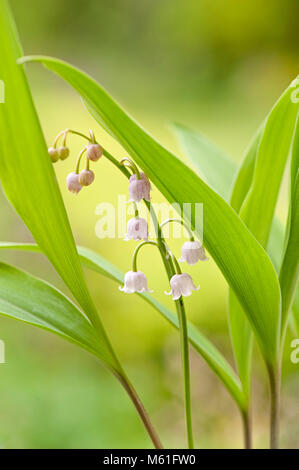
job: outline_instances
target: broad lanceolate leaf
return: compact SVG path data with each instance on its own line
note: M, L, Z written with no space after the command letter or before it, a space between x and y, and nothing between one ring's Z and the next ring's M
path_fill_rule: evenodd
M38 279L20 270L6 264L0 262L0 315L10 317L52 332L85 349L100 358L102 354L101 350L98 346L98 337L95 329L88 320L71 301L56 289L45 282Z
M210 188L191 170L155 140L121 109L102 87L84 73L62 61L45 57L26 57L23 61L39 61L62 77L78 91L91 113L105 129L119 141L171 203L204 203L204 229L205 245L238 297L249 318L264 356L267 362L276 362L278 353L277 323L280 307L280 295L278 279L269 257L245 226L231 207L216 193ZM188 215L184 214L188 222Z
M292 306L295 295L297 284L298 286L299 268L299 168L297 171L297 177L294 183L294 187L292 193L292 198L290 206L291 214L288 235L288 240L285 251L279 277L281 287L282 303L282 334L284 333L287 322L288 314Z
M261 128L257 134L254 138L248 149L237 173L233 186L232 193L230 199L230 205L234 208L238 214L251 186L256 162L256 158L261 136L262 130Z
M173 130L178 139L180 145L184 152L188 157L194 166L204 178L208 184L226 200L227 200L231 191L232 184L236 174L237 166L216 144L198 132L193 131L180 124L173 124Z
M247 177L251 185L248 192L248 180L238 177L232 194L232 202L237 208L241 207L240 216L257 239L263 246L267 247L271 225L274 230L272 234L270 248L275 249L279 248L279 253L274 254L276 264L281 253L279 234L279 226L273 219L274 211L286 161L290 151L298 108L290 98L293 90L290 86L279 100L270 113L265 123L261 134L259 133L252 145L246 158L250 161L255 161L255 169L251 177L251 170L247 171ZM242 308L236 298L234 292L229 292L229 317L231 336L240 377L245 391L249 396L250 390L250 374L252 335L251 330L247 320L242 312ZM280 330L280 316L277 316L275 325L278 339ZM242 206L242 200L245 196L245 201Z
M0 0L0 46L1 50L0 71L0 78L5 84L5 103L0 105L0 180L5 194L27 226L38 244L64 280L86 314L97 327L102 348L103 360L118 370L118 363L104 332L95 307L90 297L85 281L66 213L41 129L34 107L25 75L22 65L17 65L17 60L22 54L20 45L17 39L14 25L5 0Z
M290 153L299 105L291 99L293 91L293 84L284 93L272 110L268 116L262 136L258 147L254 174L252 184L240 212L241 216L251 231L264 247L267 243L272 222L278 194L287 158Z
M295 325L296 327L297 334L299 337L299 289L297 288L295 295L293 306L294 318Z
M214 371L226 387L242 411L246 405L245 398L242 392L240 381L232 368L223 356L212 343L189 322L188 329L189 341ZM81 261L84 266L121 284L124 282L124 274L120 271L110 262L98 254L89 249L82 247L78 247L78 251ZM151 305L174 327L179 328L177 316L150 295L145 293L138 295ZM41 252L41 250L37 245L5 242L0 242L0 249L21 250L35 252Z
M292 150L290 182L290 200L288 218L285 242L285 251L279 278L281 287L282 297L282 334L283 336L287 323L287 318L293 302L297 284L298 286L299 264L299 180L299 116L298 114L296 131L294 135Z

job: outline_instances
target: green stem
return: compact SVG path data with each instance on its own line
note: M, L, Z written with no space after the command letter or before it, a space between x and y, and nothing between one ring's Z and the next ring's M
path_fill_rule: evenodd
M269 364L268 369L270 388L270 441L270 449L279 449L279 436L280 414L280 396L281 380L281 376L280 365L276 370Z
M185 413L188 444L189 449L194 449L194 444L192 428L191 394L190 385L189 345L187 325L187 320L182 296L179 300L175 301L176 308L179 322L181 353L184 382ZM174 265L175 265L178 273L182 273L176 258L166 247L162 232L162 224L159 226L156 214L150 203L146 203L151 215L154 225L156 229L157 239L160 249L161 255L169 281L176 272ZM171 258L167 258L167 254L170 254Z
M251 410L241 411L243 424L244 442L244 448L247 449L252 449L252 426L251 411L249 411Z
M153 245L157 247L159 247L158 243L157 243L153 241L144 241L142 242L136 246L136 247L133 254L133 263L132 261L133 267L133 271L136 272L137 270L137 256L140 249L145 245Z
M189 227L184 220L175 218L171 218L166 220L160 225L161 229L166 225L169 223L178 223L184 227L187 231L189 235L190 239L190 241L194 241L194 235L192 231Z
M136 174L136 178L139 180L141 178L139 170L137 166L131 159L127 158L123 158L120 163L121 165L129 167L133 172L133 174Z
M175 302L180 328L182 359L185 390L185 404L186 422L188 442L189 448L194 448L192 430L191 404L190 383L189 347L186 316L185 312L183 299L181 298ZM157 236L157 243L148 241L141 244L135 249L135 260L133 257L133 270L137 270L137 263L136 259L137 253L144 243L158 245L164 266L169 280L177 272L174 268L172 259L167 257L167 251L165 242L163 236L161 227L158 222L155 212L149 202L144 201L149 211L153 221ZM159 443L154 435L155 433L150 429L149 418L144 416L144 409L133 388L124 379L119 377L119 379L125 388L132 400L146 427L154 443L158 447ZM111 155L107 150L103 149L103 155L125 175L129 179L131 175L127 168ZM91 140L80 132L69 130L70 133L76 134L88 140ZM140 177L139 169L136 166L136 175Z
M75 169L75 173L77 174L79 173L80 163L82 156L85 152L87 149L85 146L80 152L77 158L76 166Z
M187 432L188 444L189 449L193 449L194 445L192 427L191 397L190 384L190 377L189 354L189 346L187 326L187 322L184 305L182 297L179 300L175 301L178 317L180 329L180 334L181 352L184 381L185 403L185 411Z
M115 374L118 379L123 386L126 391L131 399L145 427L156 449L163 449L163 446L155 429L141 401L136 391L133 386L128 379L119 374Z

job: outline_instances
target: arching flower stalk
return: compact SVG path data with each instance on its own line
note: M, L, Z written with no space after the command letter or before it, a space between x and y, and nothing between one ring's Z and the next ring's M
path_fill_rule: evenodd
M91 184L94 180L94 174L89 168L90 162L97 162L103 155L121 171L129 180L129 202L133 202L135 206L135 217L129 220L127 226L126 240L130 239L137 240L145 239L135 249L133 256L133 263L132 270L127 272L124 279L124 286L118 288L125 293L134 293L153 292L148 289L147 280L145 274L137 269L137 256L141 247L148 244L156 246L159 250L170 284L171 290L167 295L172 295L177 311L180 329L182 362L184 378L186 424L188 443L188 448L194 448L192 425L190 382L189 349L187 323L183 297L191 295L192 291L198 290L189 274L183 273L177 260L166 244L163 236L162 229L165 225L171 222L178 222L188 230L190 240L184 243L181 250L181 262L185 261L192 266L200 260L207 260L204 248L200 242L194 240L194 235L186 223L180 219L169 219L159 224L154 210L150 203L151 184L146 175L140 171L134 161L129 158L124 158L120 162L98 144L92 131L87 136L77 131L68 129L59 133L49 151L53 163L60 158L61 150L56 148L58 140L63 136L63 145L59 148L65 147L66 135L74 134L86 139L88 143L78 155L75 172L67 176L67 185L69 190L77 194L83 187ZM137 204L142 200L146 204L154 223L156 229L157 241L148 240L148 226L146 220L139 216ZM86 151L86 168L80 172L80 164L82 157Z

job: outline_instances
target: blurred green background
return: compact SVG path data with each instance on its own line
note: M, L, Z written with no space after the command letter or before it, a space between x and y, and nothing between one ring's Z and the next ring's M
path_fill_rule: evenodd
M108 2L101 0L43 0L11 0L25 52L53 55L68 60L96 77L128 111L163 143L180 154L169 128L171 121L180 122L199 130L214 140L238 161L256 129L282 91L298 73L298 24L299 2L295 0L213 0L112 0ZM0 448L129 448L150 447L150 443L129 400L116 381L86 353L45 332L1 318L1 338L6 344L6 364L0 364ZM113 344L159 431L166 447L185 447L185 436L178 334L150 307L134 296L124 296L112 282L86 271L89 285ZM134 243L108 239L100 240L95 236L96 206L102 201L116 203L118 194L127 194L127 182L103 159L96 166L96 184L74 197L65 190L65 177L74 168L74 161L82 143L75 136L70 142L72 156L55 167L76 240L80 244L91 247L125 271L129 269ZM194 427L197 447L242 447L241 418L229 395L200 357L192 353L192 384ZM99 140L119 158L126 154L89 116L77 95L56 77L35 65L27 68L36 104L48 144L60 130L68 127L83 131L92 126ZM212 260L188 270L202 289L186 301L188 317L233 361L226 319L227 285ZM282 412L282 447L299 447L298 366L289 361L289 338L286 343ZM254 371L254 445L265 448L268 440L267 389L264 366L256 349ZM65 291L65 287L47 261L37 254L1 253L1 258L48 280ZM171 307L171 300L162 293L168 287L158 255L149 248L143 252L139 262L158 298ZM1 240L29 241L31 236L0 193L1 220L0 227ZM280 195L278 214L281 219L286 217L287 177ZM156 203L163 200L155 187L151 196ZM177 254L182 241L171 243Z

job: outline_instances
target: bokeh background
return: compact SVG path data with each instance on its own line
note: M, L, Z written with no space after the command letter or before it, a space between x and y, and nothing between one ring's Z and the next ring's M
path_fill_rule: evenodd
M281 92L298 73L298 25L299 3L295 0L213 0L112 0L108 2L101 0L27 0L11 0L25 53L42 53L66 59L90 73L140 122L161 141L184 158L170 130L170 122L180 122L200 131L216 141L238 163L251 137ZM1 318L1 337L6 343L6 364L0 364L0 448L127 448L150 447L150 443L129 400L116 381L91 356L51 334ZM123 296L116 284L90 272L85 272L89 285L113 344L155 423L167 447L185 447L185 436L178 334L150 307L134 296ZM82 144L75 136L70 143L72 156L55 167L76 240L80 244L91 247L125 271L129 269L134 243L108 239L100 240L95 235L96 205L104 201L116 203L118 194L127 194L127 183L104 159L97 163L95 184L75 197L65 190L65 177L73 169L75 157ZM203 448L242 447L241 421L235 406L225 389L199 356L192 353L192 384L194 427L197 446ZM27 68L35 101L48 144L60 130L69 127L84 131L91 127L106 147L119 158L125 153L89 116L77 95L57 78L36 64ZM202 290L186 300L188 316L221 350L233 362L226 317L227 284L211 259L189 270ZM289 362L290 337L286 344L283 390L281 443L285 447L299 447L298 366ZM254 444L258 447L267 447L268 433L267 399L268 392L264 366L256 347L254 367ZM48 280L66 292L65 287L45 258L35 254L1 253L1 258ZM0 240L31 241L30 234L0 193ZM149 249L143 252L140 262L157 297L171 308L171 301L162 292L168 287L158 255ZM280 194L278 214L282 220L286 217L287 179ZM152 195L156 202L163 200L155 188ZM177 254L182 242L175 240L172 245Z

